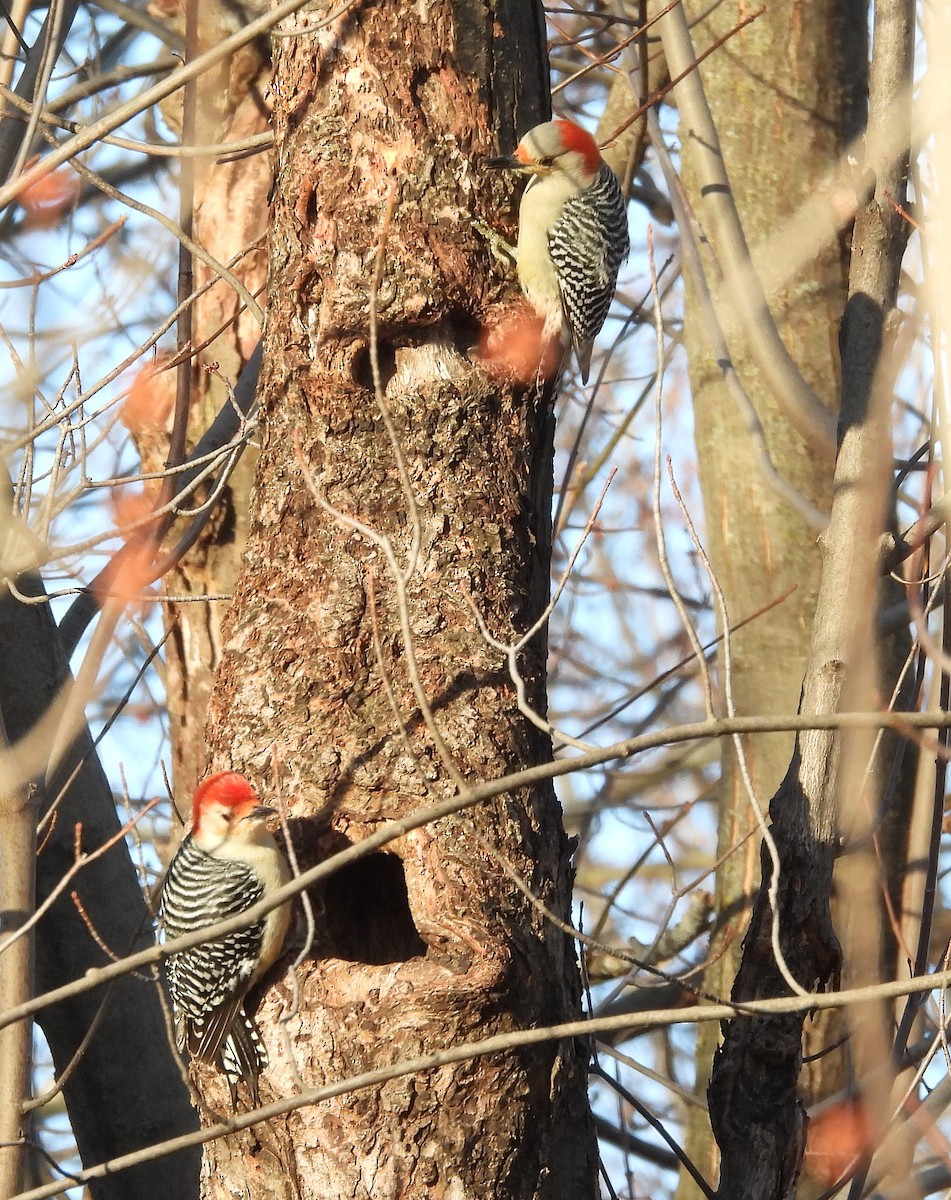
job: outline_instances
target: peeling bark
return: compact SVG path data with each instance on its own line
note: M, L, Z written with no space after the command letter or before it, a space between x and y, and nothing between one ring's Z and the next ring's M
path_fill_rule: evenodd
M495 216L503 185L482 180L478 160L499 148L492 127L507 98L492 90L515 73L541 81L540 9L437 1L424 6L368 4L314 35L283 39L276 50L276 196L272 229L260 454L248 546L226 627L207 734L210 760L248 772L269 798L283 793L302 868L453 789L452 775L483 780L551 757L550 742L518 710L502 654L482 639L469 600L495 636L507 641L527 630L547 600L550 493L539 503L537 476L552 454L550 413L532 390L492 381L477 360L478 332L504 287L471 218ZM287 959L257 1009L272 1061L261 1090L278 1096L469 1039L566 1020L580 1011L580 983L572 942L527 901L506 872L514 871L543 903L564 917L570 904L569 849L551 787L516 792L416 832L336 879L314 898L318 935L298 973L299 1006L277 1023L291 996ZM453 1065L323 1103L206 1149L203 1195L334 1197L593 1197L596 1193L596 1145L586 1097L586 1047L570 1041ZM381 384L419 512L418 552L406 585L406 613L418 678L453 766L448 768L414 693L397 589L379 544L348 522L351 517L389 540L401 570L413 561L414 520L374 388L369 336L371 282L384 227L384 262L377 300ZM545 644L540 637L520 656L529 702L545 712ZM537 84L512 111L521 130L544 118L548 95ZM320 493L344 518L330 516L305 484L296 446ZM226 1107L224 1082L204 1074L207 1101ZM391 686L406 733L395 719L383 680Z

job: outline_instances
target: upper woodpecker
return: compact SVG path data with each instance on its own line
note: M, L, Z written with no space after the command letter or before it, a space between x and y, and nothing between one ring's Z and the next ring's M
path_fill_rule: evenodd
M195 793L191 827L170 864L163 887L161 906L166 941L245 911L291 878L288 864L265 823L275 810L260 804L248 780L234 772L222 772L204 781ZM256 1027L244 1009L244 996L279 957L289 926L291 913L289 902L275 909L250 926L171 956L166 968L179 1048L198 1059L215 1064L227 1074L233 1093L235 1080L244 1078L256 1099L258 1074L267 1061Z
M583 383L587 383L593 342L604 322L615 290L618 271L630 248L624 200L616 176L603 160L593 136L571 121L560 119L534 126L520 141L514 157L490 160L490 166L510 168L531 175L520 202L516 260L520 288L544 322L544 337L557 335L565 346L574 345Z

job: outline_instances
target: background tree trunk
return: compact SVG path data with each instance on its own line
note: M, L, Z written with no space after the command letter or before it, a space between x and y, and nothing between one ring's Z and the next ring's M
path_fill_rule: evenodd
M778 234L801 202L835 173L841 152L863 117L866 12L862 3L824 0L803 5L773 4L720 49L699 71L719 134L733 195L752 249ZM737 714L790 712L796 710L807 657L821 565L817 533L766 480L742 415L713 358L695 296L688 281L685 316L699 468L706 520L705 545L735 623L793 589L787 599L732 635L733 689ZM835 336L846 298L847 260L843 246L834 243L790 274L786 285L768 300L785 345L818 396L833 410L838 402L838 358ZM704 985L707 993L729 996L759 875L757 820L741 780L731 743L724 738L717 855L727 855L717 874L718 923ZM739 334L733 333L729 342L734 366L759 416L773 466L807 500L826 513L831 503L832 463L814 452L790 423ZM743 739L753 784L764 808L787 770L793 738L788 734L763 734ZM716 1148L704 1112L692 1108L686 1149L708 1179L717 1178ZM734 7L719 6L692 30L697 54L730 32L739 17ZM809 1093L815 1097L841 1085L841 1057L826 1055L810 1068ZM690 130L682 130L684 181L695 216L704 223ZM698 1091L704 1092L720 1031L711 1024L698 1029ZM816 1022L816 1044L825 1046L836 1040L837 1013ZM700 1195L689 1175L681 1176L679 1200Z
M250 497L256 454L250 447L237 464L196 544L161 580L164 593L178 599L162 606L167 631L165 684L176 804L183 822L190 817L189 800L205 771L207 752L204 733L209 698L221 648L221 626L246 542ZM220 410L234 402L232 389L262 336L260 324L227 281L218 279L206 263L196 260L191 263L197 295L191 307L192 353L188 363L158 375L151 383L150 419L131 428L146 472L162 471L168 454L168 426L175 404L176 370L191 371L188 449L192 450ZM195 240L262 301L266 277L266 234L272 167L269 151L259 150L222 161L212 157L197 158L189 176ZM196 144L234 143L266 131L271 123L266 98L271 72L268 40L258 38L203 76L196 83ZM200 5L197 52L203 52L233 32L234 12L207 0ZM178 130L182 124L182 95L176 92L162 108L167 121ZM164 10L169 23L184 35L185 11L170 2ZM176 523L168 542L169 550L188 528L189 516ZM207 486L182 506L189 510L209 495Z
M79 994L44 1010L39 1019L51 1052L84 1165L93 1165L192 1130L196 1122L176 1058L171 1051L157 981L129 975L105 988ZM146 947L152 940L151 917L126 843L121 839L103 855L84 866L41 918L36 929L36 988L43 993L68 983L109 962L104 946L118 957ZM98 759L91 735L85 727L55 772L33 790L34 817L44 820L36 864L36 902L38 906L54 893L81 853L90 854L117 837L120 827L114 797ZM0 597L0 660L3 664L0 709L8 738L15 745L47 711L69 674L49 608L6 594ZM95 1200L156 1200L171 1193L187 1195L199 1161L193 1148L168 1157L160 1177L147 1164L92 1184ZM22 595L42 597L44 587L36 576L22 576L17 582ZM14 928L18 914L4 913L4 926ZM102 1097L122 1097L122 1103L104 1103Z

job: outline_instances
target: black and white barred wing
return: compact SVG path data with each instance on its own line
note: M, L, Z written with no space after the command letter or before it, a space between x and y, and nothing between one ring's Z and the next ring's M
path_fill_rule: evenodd
M167 962L166 973L175 1016L177 1038L180 1049L204 1061L219 1062L232 1029L238 1045L229 1049L241 1060L257 1054L256 1037L243 1013L242 1003L260 954L264 921L172 956ZM214 857L201 850L189 837L185 837L169 868L163 890L162 913L165 940L171 940L242 912L262 898L263 886L247 864Z

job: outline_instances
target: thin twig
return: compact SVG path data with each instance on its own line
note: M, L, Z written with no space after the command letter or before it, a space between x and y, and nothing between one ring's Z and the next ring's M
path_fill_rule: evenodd
M413 531L411 547L403 574L404 582L408 582L415 572L422 538L421 517L414 490L393 418L386 400L380 370L378 348L378 317L377 308L379 289L383 274L386 246L396 204L398 180L395 170L391 169L389 187L375 256L369 296L369 349L375 399L386 429L395 458L403 492L409 512Z
M295 452L306 486L320 507L342 525L360 533L383 552L397 593L397 604L407 670L421 714L445 769L460 792L466 790L466 783L458 769L438 727L420 677L416 658L414 637L410 622L409 604L406 589L407 579L400 567L390 539L373 529L365 523L336 509L321 492L303 457L299 436L295 431Z
M198 1131L156 1144L83 1170L76 1175L82 1181L100 1178L190 1147L203 1144L337 1096L350 1094L391 1080L432 1072L442 1066L570 1038L585 1038L617 1030L704 1023L736 1018L738 1009L733 1005L698 1005L688 1009L663 1010L605 1018L583 1019L556 1025L513 1031L481 1040L459 1044L429 1054L356 1075L282 1099L210 1125ZM739 1009L748 1016L802 1013L867 1003L872 998L880 1000L951 986L951 971L921 979L888 982L864 988L747 1002ZM46 1200L67 1190L72 1185L52 1183L14 1196L10 1200Z
M89 971L83 978L31 1000L18 1008L0 1014L0 1028L70 997L99 986L120 975L254 924L272 910L306 889L411 832L480 803L512 791L671 744L750 733L823 731L888 727L905 734L917 728L951 727L951 713L830 712L805 715L744 716L692 723L640 735L582 755L545 762L472 787L437 804L416 811L400 819L387 821L374 833L314 867L242 913L207 928L131 955L117 964ZM45 735L48 750L48 730L60 714L55 701L50 715L43 717L28 739ZM930 989L922 982L908 987L907 980L887 995L897 996ZM951 971L931 977L935 988L951 985ZM16 769L7 752L0 757L0 771ZM803 1011L803 1005L774 1011ZM20 754L30 761L21 745ZM811 999L818 1005L819 996Z
M785 346L768 307L764 291L755 272L741 222L735 206L716 128L706 99L686 16L680 4L665 14L659 28L669 69L678 80L675 94L684 129L684 141L690 140L700 176L700 186L711 244L724 270L724 289L734 318L741 328L749 348L783 411L816 451L832 462L836 453L836 421L802 375Z
M706 714L709 719L714 717L713 691L708 664L700 641L675 582L668 558L662 518L660 494L661 482L661 456L663 421L664 339L663 322L653 248L653 228L649 226L647 238L648 259L654 311L656 346L655 390L655 433L652 508L655 538L659 565L670 597L679 615L700 671Z
M111 132L175 92L189 80L197 77L256 38L267 33L277 24L303 7L307 0L284 0L269 12L249 22L238 32L226 38L139 95L118 106L109 114L66 141L38 164L0 189L0 210L56 168L99 141L102 136ZM357 4L359 0L346 0L325 17L310 26L312 32L331 24L346 14Z

